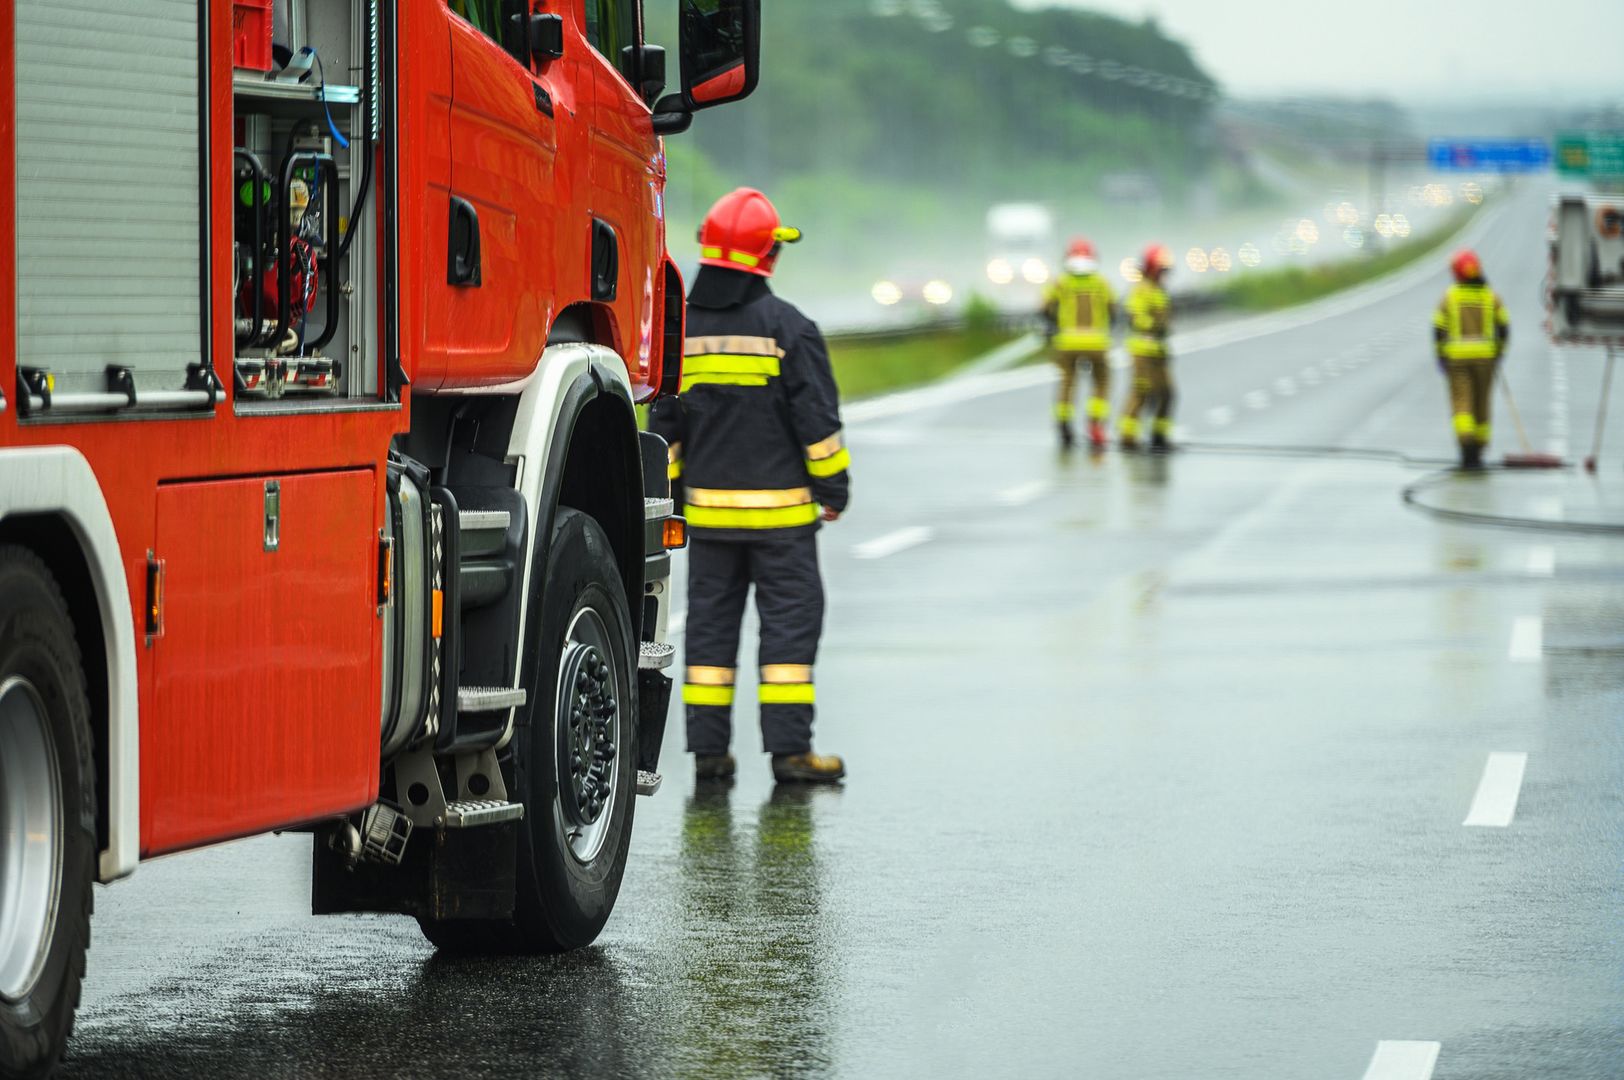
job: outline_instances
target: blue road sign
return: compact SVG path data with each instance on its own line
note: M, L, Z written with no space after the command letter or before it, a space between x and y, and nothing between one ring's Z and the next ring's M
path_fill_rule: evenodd
M1496 139L1456 140L1434 139L1427 144L1429 161L1433 169L1464 172L1535 172L1550 169L1552 162L1552 149L1544 139Z

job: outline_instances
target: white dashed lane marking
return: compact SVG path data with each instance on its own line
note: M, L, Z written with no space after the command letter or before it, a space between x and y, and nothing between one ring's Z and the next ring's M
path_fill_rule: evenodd
M887 557L927 542L933 537L933 530L922 525L900 529L854 546L852 550L853 556L860 559L877 559Z
M1269 394L1263 390L1254 390L1245 395L1243 400L1248 407L1255 410L1260 410L1268 407L1270 400Z
M1463 826L1470 827L1508 827L1512 822L1519 798L1528 756L1526 752L1493 752L1488 755L1483 774Z
M1522 616L1516 618L1513 624L1508 652L1510 660L1522 662L1537 662L1543 658L1543 622L1539 616Z
M1297 389L1295 382L1291 377L1281 377L1275 381L1274 386L1275 393L1281 396L1290 396L1295 394Z
M1209 423L1218 427L1226 426L1234 421L1235 415L1233 408L1226 406L1220 406L1208 410L1206 415Z
M995 496L995 500L1002 505L1010 507L1022 506L1038 500L1052 488L1052 482L1045 480L1033 480L1002 491Z
M1364 1076L1364 1080L1430 1080L1442 1046L1437 1042L1398 1040L1384 1040L1379 1042Z

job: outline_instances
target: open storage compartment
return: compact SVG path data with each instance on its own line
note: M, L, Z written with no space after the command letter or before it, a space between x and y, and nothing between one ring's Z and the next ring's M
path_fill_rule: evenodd
M384 395L383 258L377 205L389 190L383 179L384 32L382 0L254 0L239 4L233 31L233 145L235 395L240 412L269 411L317 405L374 402ZM268 71L258 67L269 56Z

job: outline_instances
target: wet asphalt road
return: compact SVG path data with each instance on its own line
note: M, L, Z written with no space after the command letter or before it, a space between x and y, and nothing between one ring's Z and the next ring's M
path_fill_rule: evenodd
M895 405L851 409L856 506L823 536L832 613L818 670L821 747L847 755L852 777L843 790L774 791L747 709L738 742L745 769L734 789L694 793L675 717L659 796L639 801L632 863L616 914L596 947L565 958L494 961L438 960L407 919L308 916L308 837L264 838L146 865L131 881L100 891L84 1006L67 1077L841 1075L1357 1078L1402 1055L1434 1051L1380 1042L1437 1043L1436 1078L1624 1077L1624 724L1624 539L1465 526L1403 507L1399 492L1426 469L1357 458L1185 451L1169 457L1057 455L1047 420L1048 375L1018 372ZM1450 454L1447 406L1429 354L1427 317L1445 282L1439 275L1262 337L1182 352L1180 416L1186 441L1393 448L1424 457ZM1516 320L1510 374L1533 442L1583 457L1602 368L1594 350L1551 351L1539 331L1543 194L1530 190L1486 221L1480 249ZM1624 407L1599 483L1570 472L1439 478L1421 495L1428 504L1537 517L1624 521ZM1496 447L1516 445L1503 415Z

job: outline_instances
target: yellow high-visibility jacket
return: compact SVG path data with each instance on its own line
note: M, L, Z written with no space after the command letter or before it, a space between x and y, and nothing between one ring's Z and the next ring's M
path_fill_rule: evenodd
M1116 299L1106 279L1099 273L1077 275L1064 272L1045 292L1045 310L1052 314L1057 329L1050 343L1055 351L1064 353L1087 352L1105 352L1110 347L1110 322Z
M1130 291L1125 305L1131 331L1125 342L1130 355L1140 358L1164 358L1167 354L1166 340L1169 332L1171 308L1167 294L1157 283L1143 279Z
M1498 357L1509 334L1509 315L1494 291L1484 283L1453 284L1447 291L1433 317L1438 355L1445 360L1491 359Z

